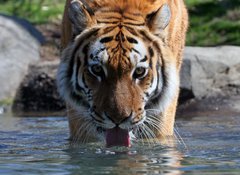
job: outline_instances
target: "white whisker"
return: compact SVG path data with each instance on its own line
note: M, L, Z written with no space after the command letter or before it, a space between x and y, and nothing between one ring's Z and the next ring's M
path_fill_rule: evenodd
M152 142L154 147L158 142L157 141L157 139L155 134L150 127L146 124L144 125L146 126L144 126L147 132L150 134L151 138L151 144Z
M178 131L176 123L175 125L174 132L177 134L175 136L180 144L184 144L182 145L187 149L188 149L187 146L184 141L179 132Z

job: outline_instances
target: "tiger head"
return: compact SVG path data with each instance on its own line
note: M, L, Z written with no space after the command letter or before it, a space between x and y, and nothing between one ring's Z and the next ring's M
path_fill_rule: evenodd
M90 130L97 136L105 138L108 146L115 145L122 145L129 146L129 137L134 134L136 138L155 135L155 131L162 127L161 115L174 97L178 90L178 82L176 64L171 52L167 44L167 30L171 17L169 6L166 4L160 6L156 3L146 5L141 3L141 1L134 1L135 5L129 6L122 1L117 1L119 4L110 3L103 0L93 5L84 3L78 0L73 0L69 7L69 18L72 23L72 41L63 51L57 79L60 93L69 105L79 113L78 117L83 121L88 122L88 126L86 130Z

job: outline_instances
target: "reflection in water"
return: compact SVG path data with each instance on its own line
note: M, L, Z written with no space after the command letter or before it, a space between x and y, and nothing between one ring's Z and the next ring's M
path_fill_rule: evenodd
M150 148L149 145L144 145L140 144L128 149L126 148L117 148L107 149L103 148L99 149L96 149L96 145L89 145L87 149L82 147L74 148L70 148L65 151L70 156L69 160L64 164L68 165L73 164L79 166L75 166L73 173L77 172L81 174L89 173L96 174L102 172L120 175L125 174L155 174L178 175L183 173L179 169L181 166L182 154L175 148L164 147L159 145Z
M182 174L180 170L178 169L180 166L181 154L177 151L173 149L166 149L161 153L157 152L154 154L153 152L151 156L147 155L142 155L140 154L135 156L130 159L129 158L121 159L117 162L117 166L121 168L122 167L127 169L134 173L139 174L146 174L144 173L156 174L177 175Z
M135 143L131 149L117 148L106 149L103 144L89 144L76 147L71 147L68 139L68 124L67 119L63 117L29 118L18 118L3 114L5 115L0 115L0 174L46 174L50 175L63 174L98 174L114 174L118 175L131 174L135 175L150 174L201 174L222 174L222 170L228 174L240 174L240 127L239 129L240 120L240 116L216 117L211 117L210 121L208 117L200 117L189 120L178 120L177 123L179 132L188 148L187 152L183 144L174 146L158 145L150 145L143 143ZM168 144L173 142L169 141Z

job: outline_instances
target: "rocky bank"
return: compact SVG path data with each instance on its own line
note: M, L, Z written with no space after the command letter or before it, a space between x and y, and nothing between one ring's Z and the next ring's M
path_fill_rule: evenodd
M30 65L29 68L28 73L25 77L20 84L15 96L12 107L13 112L17 113L19 115L26 115L27 112L31 115L46 115L50 113L49 115L59 115L63 112L64 114L65 104L60 97L58 93L55 80L55 76L57 71L57 67L60 61L56 60L57 61L37 63L37 65Z
M230 46L221 46L217 47L209 47L205 48L201 47L186 47L184 55L184 59L181 74L181 88L191 92L193 96L197 98L201 98L221 96L230 96L240 94L240 47Z
M40 59L40 55L39 52L40 46L44 41L44 39L40 32L35 29L30 23L25 20L7 16L3 15L0 15L0 29L1 33L0 42L0 80L1 84L0 91L0 101L6 99L15 97L15 93L21 82L27 73L29 65L37 63Z

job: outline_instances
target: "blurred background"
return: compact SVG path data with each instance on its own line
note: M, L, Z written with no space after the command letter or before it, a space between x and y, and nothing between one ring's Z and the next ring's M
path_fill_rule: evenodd
M190 27L188 32L187 41L187 45L207 46L224 45L240 45L240 35L239 31L240 25L240 0L185 0L189 11L190 17ZM0 8L0 12L4 14L12 15L29 20L32 24L37 25L45 24L50 23L59 23L61 19L65 0L0 0L1 5Z

